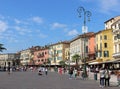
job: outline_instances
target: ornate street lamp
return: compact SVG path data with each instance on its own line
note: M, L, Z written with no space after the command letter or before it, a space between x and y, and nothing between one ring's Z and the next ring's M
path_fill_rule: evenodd
M79 7L77 10L78 13L80 18L82 17L82 12L84 17L83 26L83 30L84 36L83 34L84 38L84 77L87 77L86 64L85 50L85 40L86 42L85 36L86 38L85 32L87 32L86 22L89 21L90 21L90 19L91 15L92 15L90 11L87 11L83 8L85 7ZM87 21L86 19L87 17Z
M79 16L81 19L82 15L81 15L83 12L84 18L83 24L84 28L82 29L86 30L86 22L89 21L90 21L90 19L91 15L92 15L90 11L87 11L83 8L85 7L79 7L77 10ZM88 20L85 19L88 18Z

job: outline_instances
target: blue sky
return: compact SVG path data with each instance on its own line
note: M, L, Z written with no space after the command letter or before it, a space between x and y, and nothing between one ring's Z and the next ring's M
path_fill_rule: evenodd
M81 18L78 17L77 9L81 6L88 10L92 13L91 20L90 22L87 22L88 30L88 32L96 32L104 29L104 22L112 17L120 15L119 4L120 6L120 1L118 0L0 0L0 43L4 44L4 46L8 49L2 53L12 53L17 52L23 49L26 49L32 46L38 46L36 45L43 46L51 43L55 43L59 41L70 40L79 34L82 34L83 17L83 13Z

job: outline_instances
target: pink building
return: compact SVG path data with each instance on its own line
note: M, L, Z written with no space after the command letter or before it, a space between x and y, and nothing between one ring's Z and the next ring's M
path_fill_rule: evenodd
M94 60L95 58L95 34L93 34L89 37L88 44L88 51L89 49L88 54L89 60Z
M48 61L49 55L48 51L49 53L48 48L49 47L41 47L40 49L34 52L34 58L33 58L35 65L39 65L46 64Z

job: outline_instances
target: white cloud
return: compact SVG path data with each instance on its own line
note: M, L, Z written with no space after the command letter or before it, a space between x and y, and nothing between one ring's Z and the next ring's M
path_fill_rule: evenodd
M32 20L37 23L39 24L43 23L43 19L41 17L35 16L37 17L33 17Z
M98 4L99 2L100 11L104 13L110 13L111 11L118 12L119 10L120 1L118 0L99 0Z
M99 9L97 10L103 13L108 14L115 12L120 12L119 8L120 4L120 0L79 0L85 3L92 4L95 10L95 8ZM91 8L92 8L92 7L91 6Z
M19 31L17 32L21 35L25 35L27 33L31 33L31 30L29 29L24 28L17 26L16 26L13 28L17 31Z
M40 33L39 36L41 38L46 38L47 36L47 35Z
M52 24L52 29L63 28L67 27L66 26L65 24L61 24L56 22Z
M20 24L22 22L20 20L16 19L14 19L14 20L16 24Z
M8 26L6 22L2 21L0 21L0 32L3 32L7 30Z
M74 36L80 33L75 29L74 29L68 32L69 37L70 36Z

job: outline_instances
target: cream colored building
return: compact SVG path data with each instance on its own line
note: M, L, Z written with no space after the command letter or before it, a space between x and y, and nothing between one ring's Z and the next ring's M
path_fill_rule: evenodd
M8 65L13 66L15 66L16 65L15 60L19 60L19 55L18 55L15 53L8 53L4 54L0 54L0 66L3 67L8 67Z
M66 48L65 49L65 59L66 61L70 60L70 47Z
M120 20L120 16L116 16L116 17L110 19L105 22L104 21L105 27L105 29L111 29L115 26L112 25L119 20Z
M20 59L21 65L29 65L31 57L32 57L31 50L29 49L25 49L27 50L22 50L20 53Z
M80 56L80 60L82 60L86 58L88 58L89 48L88 50L89 42L88 44L89 36L90 36L94 34L93 32L89 32L89 33L82 34L71 40L70 45L70 59L72 62L72 55L73 57L76 53L77 54ZM81 63L81 61L78 62Z
M65 57L65 48L68 48L69 46L69 42L60 42L50 45L49 50L49 58L51 62L51 65L59 65L60 60L61 61L65 61L66 60Z
M120 15L119 18L116 22L115 21L112 25L113 32L112 30L113 34L113 38L114 46L113 56L116 60L120 60Z

